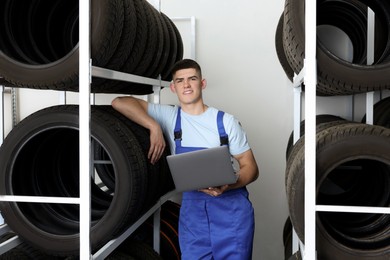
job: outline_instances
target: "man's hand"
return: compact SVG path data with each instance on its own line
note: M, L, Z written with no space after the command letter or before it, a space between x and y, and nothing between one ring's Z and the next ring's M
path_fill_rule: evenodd
M112 107L119 112L131 120L140 125L150 130L150 147L148 153L148 158L153 165L159 160L162 155L164 151L166 146L162 130L160 126L153 118L148 115L147 111L148 107L148 103L141 99L135 98L131 96L116 97L112 102Z
M225 185L216 187L211 187L204 189L200 189L199 191L203 192L211 196L218 196L222 194L227 189L229 185Z
M163 153L165 149L166 145L165 141L161 127L157 124L152 128L150 130L150 148L148 154L148 158L152 164L154 164L159 160Z

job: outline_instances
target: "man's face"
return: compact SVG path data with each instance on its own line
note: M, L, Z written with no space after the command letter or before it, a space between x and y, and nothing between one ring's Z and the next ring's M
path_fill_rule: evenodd
M198 102L202 99L202 91L206 86L206 82L199 74L195 69L191 68L179 70L174 74L173 79L173 83L169 86L173 92L177 94L179 101L183 104L190 104Z

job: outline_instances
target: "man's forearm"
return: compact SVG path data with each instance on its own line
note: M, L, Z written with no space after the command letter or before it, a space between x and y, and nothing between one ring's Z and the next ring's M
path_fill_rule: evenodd
M152 129L156 124L155 120L148 115L147 110L147 102L130 96L123 97L119 97L115 98L112 102L112 107L119 112L131 120L140 125L148 129Z
M148 104L146 101L128 96L124 97L119 97L115 98L112 102L112 107L119 112L131 120L140 125L150 130L150 147L148 153L148 157L153 164L159 160L163 153L166 145L164 138L163 133L160 126L153 118L148 115L147 110Z

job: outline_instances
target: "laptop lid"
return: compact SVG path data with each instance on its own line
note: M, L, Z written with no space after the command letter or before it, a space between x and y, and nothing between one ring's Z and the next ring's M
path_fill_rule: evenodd
M236 177L228 147L229 146L220 146L212 148L204 149L185 153L167 156L167 160L177 192L185 191L198 190L204 188L221 186L222 185L231 184L236 182Z

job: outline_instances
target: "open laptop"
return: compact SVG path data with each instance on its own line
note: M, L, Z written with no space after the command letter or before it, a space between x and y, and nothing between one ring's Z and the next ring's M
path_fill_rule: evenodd
M212 148L204 149L196 151L167 156L167 160L172 176L176 189L179 192L185 191L198 190L204 188L221 186L222 185L231 184L236 182L236 177L228 147L229 146L220 146Z

